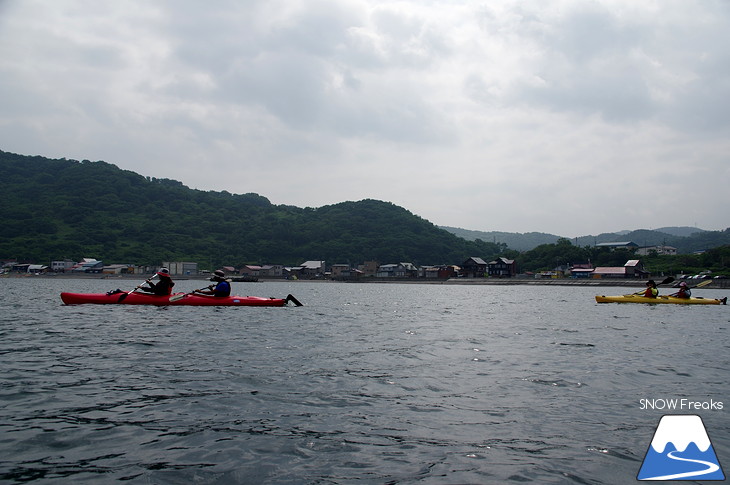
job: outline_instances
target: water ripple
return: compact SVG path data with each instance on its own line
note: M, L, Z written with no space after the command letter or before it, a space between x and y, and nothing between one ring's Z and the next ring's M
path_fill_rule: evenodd
M608 484L633 481L659 413L639 410L638 399L676 393L699 399L728 395L726 319L717 308L693 308L692 317L702 322L687 336L687 312L682 309L594 305L593 290L580 288L296 283L241 284L241 291L270 295L295 294L306 306L278 308L174 308L62 306L57 296L61 290L108 291L106 280L15 280L0 280L0 431L0 480L9 483L220 483L368 483L421 484L522 482ZM728 422L706 415L719 448L728 449ZM34 302L20 297L32 291L47 294ZM181 290L195 288L195 282L180 281Z

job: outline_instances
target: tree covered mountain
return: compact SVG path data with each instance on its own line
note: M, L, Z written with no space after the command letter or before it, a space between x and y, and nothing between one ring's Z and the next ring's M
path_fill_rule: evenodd
M78 161L19 155L0 151L0 170L3 186L0 197L0 258L45 262L58 259L92 257L105 261L155 265L168 260L197 261L202 268L251 263L276 263L292 265L314 259L337 263L357 263L369 260L382 262L411 262L417 264L457 264L472 256L493 257L506 249L505 245L462 239L391 203L374 200L347 202L316 208L300 208L284 205L274 205L265 197L252 193L240 195L191 189L174 180L149 178L105 162Z
M447 226L439 226L442 228L458 236L468 240L474 240L479 239L499 244L500 243L504 244L511 249L518 251L524 251L529 250L541 245L555 243L562 237L555 235L537 232L521 233L513 233L497 231L483 231L471 230Z
M616 233L604 233L597 235L590 235L567 239L573 244L579 247L594 246L599 243L631 241L641 246L654 246L663 245L675 247L680 254L687 254L720 246L730 244L730 228L723 231L710 231L689 227L668 227L654 230L645 230L623 231ZM563 237L551 234L534 232L528 233L484 232L444 226L439 226L444 229L467 240L481 239L487 241L506 244L509 248L519 251L528 251L544 244L553 244Z
M694 229L689 235L683 236L657 230L651 230L641 229L622 234L605 233L597 236L586 236L577 238L577 244L581 246L591 246L603 242L610 242L631 241L641 246L654 246L663 245L675 247L680 254L689 254L694 252L703 251L723 245L730 244L730 228L723 231L707 231L694 228L686 228L684 233L688 233L689 230Z
M382 262L411 262L419 265L436 264L459 264L471 256L486 258L528 251L545 244L556 244L561 237L542 233L483 232L439 227L392 203L374 200L347 202L315 208L275 205L262 195L194 190L175 180L149 178L104 162L78 161L19 155L0 151L0 172L3 186L0 192L0 258L47 263L51 260L92 257L109 262L155 265L168 260L195 260L203 268L252 263L277 263L293 265L312 259L354 264L369 260ZM664 244L677 247L680 253L689 253L730 244L730 231L704 231L693 228L666 228L667 232L645 230L587 236L570 240L573 245L584 247L600 242L633 241L642 246Z

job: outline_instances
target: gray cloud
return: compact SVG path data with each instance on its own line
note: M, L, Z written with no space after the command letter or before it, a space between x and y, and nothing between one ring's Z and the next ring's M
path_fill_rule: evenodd
M42 5L31 2L4 2L0 19L0 149L22 153L82 159L101 159L150 176L174 178L196 188L262 193L276 203L310 206L369 197L393 201L434 222L481 230L544 231L570 236L625 228L695 224L714 230L728 226L723 210L673 205L679 195L701 175L706 190L719 194L716 208L729 201L721 179L728 177L728 112L725 107L730 88L728 45L730 9L725 1L668 0L660 4L566 0L532 3L516 1L489 3L338 1L228 1L209 4L187 1L100 3L62 0ZM218 168L200 171L201 162ZM654 204L642 204L649 193Z

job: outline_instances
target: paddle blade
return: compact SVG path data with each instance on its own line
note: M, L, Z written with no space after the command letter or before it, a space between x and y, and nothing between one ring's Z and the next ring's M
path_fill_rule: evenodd
M293 296L294 295L288 294L285 300L288 302L290 301L296 305L297 306L303 306L303 304L297 299Z
M128 292L126 292L121 295L120 296L117 303L121 303L126 299L129 294L133 293L142 286L140 285Z
M670 283L674 281L674 277L670 277L672 276L666 278L658 285L665 285Z
M696 285L695 288L700 288L708 285L712 283L714 281L710 279L708 279Z
M145 284L143 283L150 283L151 281L156 275L154 275L150 278L149 278L135 287L134 289L121 295L117 303L122 303L127 296L140 288Z
M177 294L172 296L169 298L169 302L175 302L181 300L187 296L189 294L182 293L181 294Z

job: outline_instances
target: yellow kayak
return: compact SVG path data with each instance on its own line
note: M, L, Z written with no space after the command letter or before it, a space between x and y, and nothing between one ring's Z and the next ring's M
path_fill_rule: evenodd
M659 296L656 298L650 298L640 295L631 295L609 296L596 296L595 298L597 303L637 303L660 304L693 304L714 305L727 304L727 297L720 299L707 299L699 297L684 298L680 298L668 296Z

